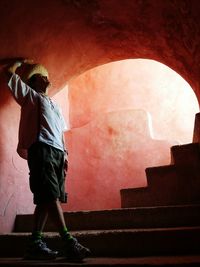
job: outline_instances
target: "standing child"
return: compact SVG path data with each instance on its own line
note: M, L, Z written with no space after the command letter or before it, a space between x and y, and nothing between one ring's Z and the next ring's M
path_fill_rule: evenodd
M90 250L82 245L68 232L60 202L65 202L65 181L64 166L67 166L66 153L64 142L63 133L66 129L65 123L59 107L48 97L48 91L50 84L47 71L42 65L34 64L32 70L29 74L26 83L23 82L19 75L15 73L20 66L28 61L18 61L11 65L8 69L9 78L8 85L15 100L21 107L21 114L19 130L19 141L17 150L20 156L27 159L28 165L30 172L30 188L33 194L34 202L36 206L34 214L34 225L30 243L24 257L26 259L53 259L57 257L58 252L49 249L42 238L42 233L48 216L56 225L63 242L63 253L66 258L70 260L82 260L90 254Z

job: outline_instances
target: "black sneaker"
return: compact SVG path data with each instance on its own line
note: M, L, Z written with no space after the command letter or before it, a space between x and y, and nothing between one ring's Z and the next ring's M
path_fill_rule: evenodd
M74 261L81 261L85 258L89 256L91 254L90 249L89 249L85 247L79 243L78 242L76 238L72 237L71 239L64 241L65 243L63 248L63 252L62 254L67 260Z
M46 243L44 242L41 239L36 241L30 243L30 244L25 253L24 258L24 259L29 260L46 260L55 259L58 253L57 251L53 251L47 247Z

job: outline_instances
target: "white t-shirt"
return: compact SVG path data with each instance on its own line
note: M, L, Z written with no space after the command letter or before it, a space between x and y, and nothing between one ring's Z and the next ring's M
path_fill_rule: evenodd
M19 129L19 140L17 150L18 153L22 158L27 159L27 150L34 142L39 141L45 143L63 151L65 150L63 139L63 132L67 130L67 128L63 116L59 107L48 97L36 92L21 80L17 74L13 74L8 83L8 85L16 101L21 107L21 115Z

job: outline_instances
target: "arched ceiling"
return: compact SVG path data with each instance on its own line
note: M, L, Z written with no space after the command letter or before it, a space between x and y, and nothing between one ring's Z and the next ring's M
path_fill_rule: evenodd
M189 82L200 100L199 68L200 64L200 22L199 18L200 8L200 0L84 0L10 0L0 0L0 64L5 63L5 58L20 57L30 58L43 64L48 68L53 85L53 93L60 89L70 79L95 66L120 59L135 58L143 58L154 59L167 65L173 69Z

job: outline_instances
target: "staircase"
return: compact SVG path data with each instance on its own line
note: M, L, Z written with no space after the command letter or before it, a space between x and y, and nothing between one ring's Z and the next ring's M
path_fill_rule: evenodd
M171 149L171 156L172 160L170 165L148 168L146 170L147 182L148 186L143 188L123 189L120 191L121 195L121 204L123 208L132 207L139 207L175 205L190 204L200 204L200 147L199 143L193 143L191 144L182 145L178 146L173 146Z
M109 265L122 266L126 265L137 266L146 266L147 263L150 266L177 266L169 264L189 264L186 266L192 266L191 264L200 263L200 249L199 245L200 235L200 205L177 205L173 206L142 207L95 211L65 212L65 218L68 226L72 234L83 244L91 248L92 252L92 258L86 259L84 265L89 266ZM16 225L13 233L0 236L0 244L1 248L0 253L0 266L31 266L35 264L43 267L44 262L40 263L33 261L26 261L20 260L23 254L26 244L28 235L32 228L32 215L18 215L16 219ZM48 221L45 231L46 231L45 238L51 248L59 249L59 237L52 224ZM58 266L65 264L60 259L50 263ZM47 261L45 266L50 266ZM64 266L70 266L71 262Z
M194 130L194 139L195 143L171 147L171 165L156 167L146 169L148 187L130 189L123 189L120 191L122 209L91 211L65 212L64 214L68 228L73 235L84 245L89 247L92 252L92 258L86 259L84 263L74 263L66 262L61 259L49 262L25 261L21 259L26 246L27 238L32 229L32 223L33 219L32 215L18 215L16 218L15 228L13 233L0 235L0 266L72 266L76 265L95 266L200 266L200 151L198 135ZM60 240L52 224L48 221L45 231L45 237L50 248L59 249ZM196 120L200 117L197 113ZM194 125L199 125L197 120Z

